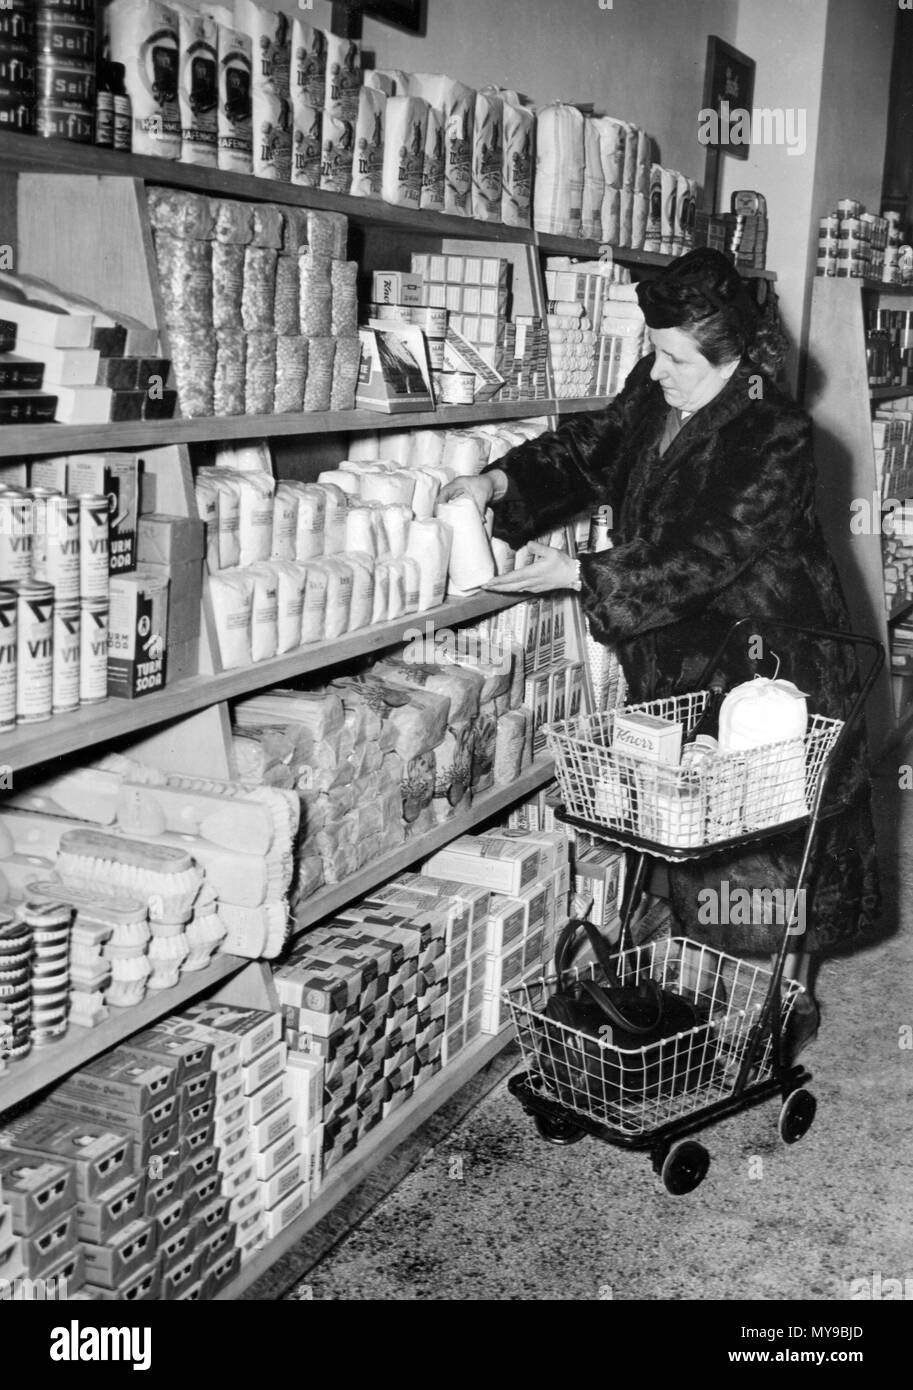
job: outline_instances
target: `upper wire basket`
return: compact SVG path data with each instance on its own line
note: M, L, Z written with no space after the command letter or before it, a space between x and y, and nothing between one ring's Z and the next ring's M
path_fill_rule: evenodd
M843 726L842 721L811 714L805 737L775 742L747 750L712 754L695 764L677 767L661 765L612 748L616 714L640 712L682 723L686 737L698 725L711 697L707 690L578 717L545 727L547 745L555 761L556 773L566 813L653 847L656 853L703 849L809 817L827 758Z

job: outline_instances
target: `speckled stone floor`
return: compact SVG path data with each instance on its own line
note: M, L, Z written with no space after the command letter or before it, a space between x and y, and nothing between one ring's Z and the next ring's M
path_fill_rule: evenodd
M913 1278L913 1055L908 1032L913 1029L913 792L898 788L898 765L913 759L910 745L881 768L875 786L888 936L870 950L824 964L817 990L825 1013L820 1036L805 1055L820 1107L813 1127L801 1142L787 1149L777 1138L775 1100L731 1118L702 1135L713 1158L708 1176L695 1193L676 1199L664 1191L645 1156L623 1152L589 1139L565 1150L542 1142L501 1081L449 1133L422 1136L401 1182L310 1268L301 1267L288 1299L403 1301L464 1300L827 1300L848 1298L853 1280Z

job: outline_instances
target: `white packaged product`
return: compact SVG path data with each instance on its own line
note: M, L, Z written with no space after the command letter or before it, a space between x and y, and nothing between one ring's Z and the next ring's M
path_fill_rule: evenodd
M290 86L293 105L301 104L312 109L322 110L325 102L328 40L326 31L296 16L292 24L292 41Z
M387 561L377 561L374 568L374 583L371 624L384 621L388 618L391 572L391 563Z
M487 461L487 445L483 438L473 433L453 430L446 433L443 457L444 467L449 468L454 476L470 476L478 474L484 468Z
M254 56L252 80L253 156L253 173L258 176L284 182L290 181L291 164L292 120L290 94L290 21L288 17L262 8L252 0L235 0L235 17L237 28L250 37Z
M445 597L452 536L449 526L435 518L424 520L414 520L410 525L406 554L418 563L420 574L418 605L420 611L442 604Z
M293 108L293 127L291 183L300 187L319 187L321 178L323 143L322 110L298 103Z
M210 480L218 495L218 550L219 558L218 569L223 570L237 566L240 562L240 518L241 492L236 477L225 470L206 469L201 471L200 478Z
M347 505L345 492L332 481L325 481L322 474L317 484L325 495L324 554L329 555L345 550L345 534Z
M298 501L298 506L295 545L295 558L300 562L308 561L325 553L328 499L327 491L319 487L299 484L296 489Z
M385 138L386 108L387 97L382 91L374 87L361 87L358 93L358 105L355 126L355 157L352 172L351 191L353 195L377 199L382 196L382 190Z
M387 619L395 619L412 610L407 606L407 569L405 557L391 559L386 564L388 575L387 608L386 615Z
M351 189L355 157L355 124L353 120L333 115L324 110L321 125L321 153L320 188L326 191L347 194Z
M306 566L288 560L273 560L270 565L277 579L277 655L299 647L301 640L302 620L307 574Z
M620 190L624 185L626 142L626 124L609 116L591 118L591 123L598 132L600 141L600 153L603 176L606 187Z
M584 116L575 108L562 102L544 107L538 114L536 134L536 173L534 187L534 224L536 229L548 233L576 237L580 234L584 171Z
M252 660L251 643L251 620L254 588L253 581L244 571L235 569L210 576L209 587L222 665L226 670L250 665Z
M445 206L444 193L444 172L445 162L444 139L444 119L443 112L429 105L427 114L420 207L424 210L443 211Z
M490 542L497 575L509 573L514 570L516 558L514 550L504 541L498 538L492 538Z
M665 254L672 254L675 238L676 201L679 176L676 171L663 168L661 176L661 251Z
M364 69L362 75L364 84L381 90L388 96L394 95L405 92L408 88L410 75L398 70Z
M331 470L324 470L318 476L318 484L335 486L337 490L350 497L356 498L360 497L360 475L354 471L343 468Z
M250 38L235 27L220 21L218 25L217 41L218 61L217 162L220 170L251 175L253 169L253 132L250 93L253 79L252 64L252 46Z
M420 519L425 519L433 515L441 485L439 479L425 469L417 469L414 474L414 488L412 500L412 509L415 516Z
M503 148L501 221L510 226L530 227L532 220L532 194L535 153L535 116L532 111L505 99L503 106Z
M353 569L342 556L332 556L313 564L323 566L327 575L326 611L324 635L328 639L339 637L349 629L349 624L353 585Z
M424 429L411 432L408 451L403 461L408 463L411 467L424 468L437 465L442 462L445 440L445 431L433 429Z
M449 582L452 587L463 592L474 590L488 582L496 574L496 567L484 521L471 497L459 496L438 505L436 516L450 527L452 532L452 543L449 562Z
M387 100L384 162L383 167L382 194L384 201L396 206L418 209L420 205L428 104L419 97L397 96Z
M178 93L182 132L181 162L216 168L218 163L218 27L215 21L204 13L197 13L181 5L176 7L179 21L179 40L180 60Z
M599 241L602 235L602 212L605 188L605 180L603 171L600 128L593 119L584 118L584 181L581 211L581 233L584 238Z
M345 552L347 556L350 551L361 551L376 556L376 525L371 508L360 505L351 505L346 516L346 535Z
M251 660L255 662L272 658L278 653L278 582L275 570L269 563L256 563L247 567L245 571L252 583L251 632Z
M328 31L326 35L327 45L325 102L325 110L330 116L343 118L353 122L357 115L358 91L361 84L361 61L360 44L355 40L338 36Z
M212 574L220 569L219 533L218 528L218 510L219 496L215 481L199 474L195 481L195 497L198 517L204 525L205 556L208 570Z
M237 480L240 490L240 564L244 566L269 559L272 547L274 478L268 473L251 470L238 473Z
M383 507L382 518L384 531L386 535L387 553L391 558L399 558L405 554L408 542L408 535L413 513L407 505L394 503Z
M179 53L179 19L173 8L156 0L114 0L105 8L104 17L110 60L125 67L124 83L132 105L132 153L177 160L181 155L181 118L178 97Z
M487 221L500 221L502 192L503 104L500 97L493 94L478 92L475 99L474 116L472 170L472 215L477 219Z
M325 635L326 611L329 573L321 561L315 561L305 564L306 580L301 628L301 644L322 640Z
M345 560L352 572L352 585L348 625L348 631L368 626L372 622L374 597L374 556L363 551L353 550L346 553Z
M378 502L385 505L400 504L411 508L412 500L415 488L414 475L403 470L393 472L377 470L367 472L363 475L360 490L360 494L365 501Z
M444 78L443 100L439 103L444 115L445 172L444 185L444 211L469 217L472 209L472 152L475 108L475 92L461 83Z
M295 488L286 482L279 482L276 487L273 503L273 518L270 560L287 560L292 561L296 559L296 537L298 518L299 495Z
M376 461L380 456L380 435L371 432L353 436L350 440L348 448L348 458L353 461Z

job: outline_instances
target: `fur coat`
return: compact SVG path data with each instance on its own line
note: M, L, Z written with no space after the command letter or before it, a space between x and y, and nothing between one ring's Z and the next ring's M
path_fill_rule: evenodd
M508 491L496 508L495 534L515 546L599 505L612 508L614 549L581 557L582 603L594 637L618 650L633 703L692 690L732 621L750 614L823 629L849 630L839 580L816 517L810 419L788 398L744 361L718 395L690 418L661 457L658 448L668 410L660 387L649 379L652 355L636 366L618 397L603 411L571 417L557 429L511 451L494 465L508 474ZM864 743L860 735L843 765L837 790L849 809L821 826L805 901L805 946L815 951L845 945L869 931L878 913L879 898ZM803 835L669 867L673 906L686 934L724 950L743 952L776 948L783 934L764 921L716 923L704 888L728 881L728 891L796 887ZM839 718L847 712L857 679L854 653L833 644L772 631L767 645L780 661L779 673L808 694L809 711ZM776 669L739 658L720 674L727 686Z

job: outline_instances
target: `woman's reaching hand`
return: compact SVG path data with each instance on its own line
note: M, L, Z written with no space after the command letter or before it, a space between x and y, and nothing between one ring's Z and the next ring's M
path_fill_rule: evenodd
M576 563L567 553L535 542L529 542L528 549L535 557L535 563L496 577L483 586L486 590L505 593L544 593L572 587L576 579Z

